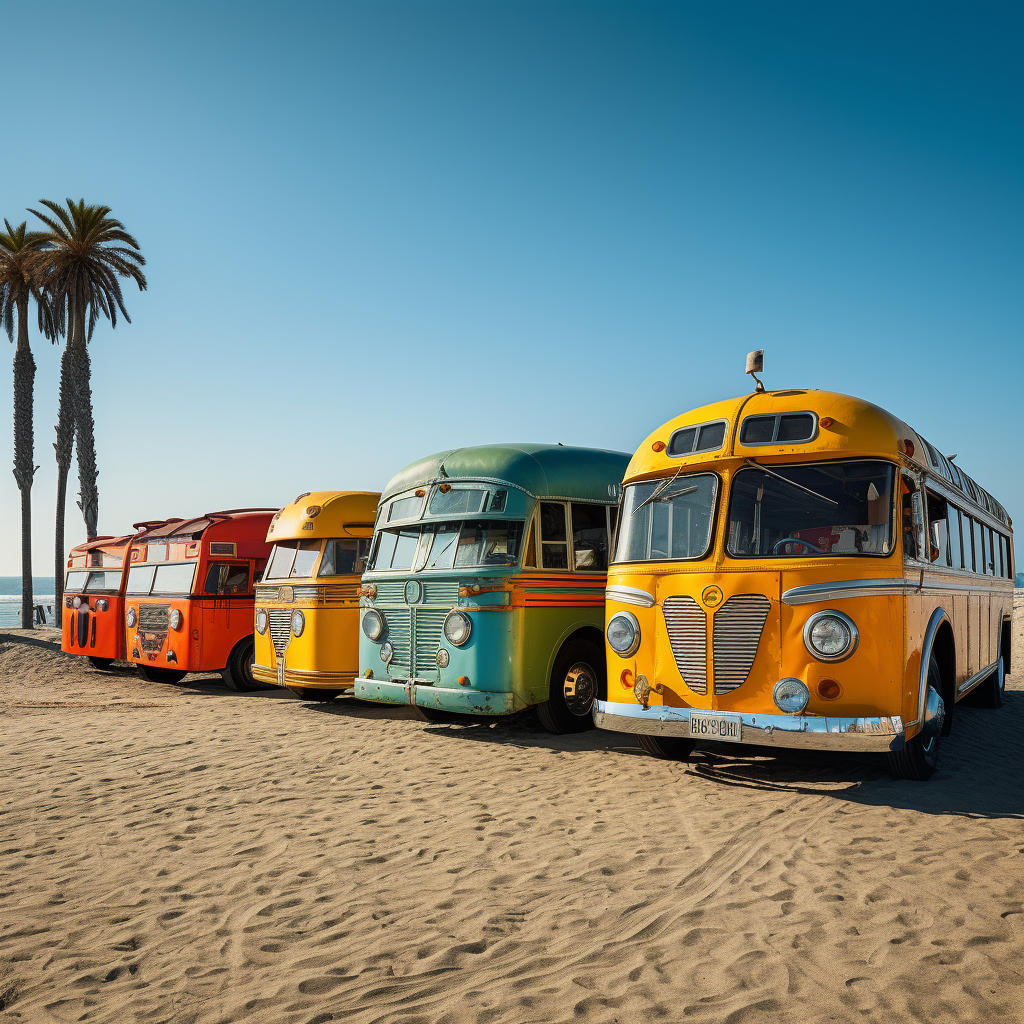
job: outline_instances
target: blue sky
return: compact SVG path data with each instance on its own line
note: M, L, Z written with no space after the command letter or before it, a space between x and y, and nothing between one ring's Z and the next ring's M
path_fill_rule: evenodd
M909 421L1024 520L1019 445L1024 311L1024 16L1020 5L859 3L753 4L47 4L45 27L38 7L0 0L6 48L4 157L0 164L0 216L20 221L41 197L105 202L142 243L150 290L126 292L132 324L98 328L92 344L102 531L116 534L137 520L246 505L281 505L305 489L380 488L401 465L437 449L498 440L558 441L631 451L657 424L691 407L749 390L742 363L748 349L765 347L767 385L836 389L874 400ZM37 358L35 573L52 565L53 437L60 352L33 335ZM11 474L0 474L0 575L19 572L17 490ZM68 544L84 539L80 514L69 499ZM12 465L10 426L0 433L0 464ZM10 409L11 376L1 374L4 404Z

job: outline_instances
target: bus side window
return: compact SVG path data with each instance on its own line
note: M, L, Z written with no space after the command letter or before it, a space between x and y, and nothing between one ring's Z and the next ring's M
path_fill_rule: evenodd
M574 558L574 569L584 571L606 571L608 562L608 548L607 517L604 505L588 504L573 502L571 506Z
M972 519L972 524L974 559L974 572L979 575L984 574L984 567L983 528L979 521Z
M239 594L246 593L248 589L249 568L247 564L210 563L204 589L207 594Z
M927 490L928 519L930 534L930 545L929 558L932 563L949 566L950 560L949 539L947 517L947 502L942 498Z
M953 568L963 569L963 558L959 510L954 506L947 503L947 524L949 544L950 564Z
M547 569L568 569L568 545L567 541L565 505L561 503L541 502L541 540L543 567Z

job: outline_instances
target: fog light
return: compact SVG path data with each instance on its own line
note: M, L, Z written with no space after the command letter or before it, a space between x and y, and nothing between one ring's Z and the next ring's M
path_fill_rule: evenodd
M76 609L80 608L82 601L81 597L75 596L72 601L72 606Z
M268 615L265 609L260 609L256 611L255 622L255 628L260 635L264 635L266 633L268 626Z
M96 610L101 611L107 611L109 607L109 602L105 598L101 598L96 601L95 606Z
M783 679L776 683L773 692L773 699L776 705L781 711L791 714L798 714L805 709L809 699L809 692L807 686L799 679L790 677Z
M385 641L382 645L380 651L380 658L385 664L389 664L394 656L394 650L392 645L389 641Z
M835 610L826 610L811 615L804 626L803 635L805 647L817 660L833 662L844 660L854 653L859 642L859 633L852 619L843 613Z
M440 648L437 653L436 660L438 667L445 668L449 665L450 657L449 653L445 648Z
M835 680L826 678L819 681L817 685L817 691L820 697L825 700L833 700L839 697L842 691L839 683Z
M129 608L127 614L126 619L127 627L132 628L137 624L137 616L135 608Z
M297 609L292 613L291 620L291 628L294 636L299 638L302 634L304 629L304 615L301 610Z
M168 616L168 623L171 629L180 630L183 623L183 616L179 609L171 609Z

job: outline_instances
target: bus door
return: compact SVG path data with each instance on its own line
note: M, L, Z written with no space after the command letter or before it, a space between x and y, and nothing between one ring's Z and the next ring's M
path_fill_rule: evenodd
M204 664L226 664L236 635L245 631L240 628L240 619L244 618L245 624L251 627L252 609L248 603L232 599L250 592L250 567L248 562L219 561L208 564L203 587L202 638Z

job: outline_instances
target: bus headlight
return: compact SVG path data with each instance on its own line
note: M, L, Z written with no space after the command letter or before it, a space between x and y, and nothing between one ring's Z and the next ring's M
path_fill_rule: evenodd
M129 608L127 613L126 620L127 626L130 628L134 628L137 622L137 614L135 608Z
M802 632L805 645L810 654L820 661L833 662L844 660L854 653L859 643L859 633L852 619L840 611L834 610L824 610L816 613L809 617Z
M182 613L177 609L171 609L168 615L168 623L171 629L176 630L176 631L181 629L183 621Z
M469 641L472 630L472 622L467 614L454 609L446 617L443 624L443 632L447 640L455 646L462 646Z
M781 711L791 714L798 714L804 710L809 700L809 692L807 686L799 679L790 677L783 679L776 683L773 692L773 699L776 705Z
M622 657L629 657L638 651L640 643L640 629L639 622L631 612L620 611L611 617L606 630L606 636L609 644L614 651Z
M264 635L266 633L268 626L268 614L263 608L256 611L255 622L255 628L260 635Z
M365 612L361 620L361 627L364 634L367 638L374 642L380 642L384 632L384 620L380 613L372 609Z
M82 604L82 600L80 596L75 596L72 601L72 606L76 609L80 608Z
M94 606L97 611L107 611L109 607L109 603L107 599L101 598L97 599Z
M298 637L302 635L305 623L304 619L304 615L301 610L297 609L293 611L291 618L291 628L294 636Z

